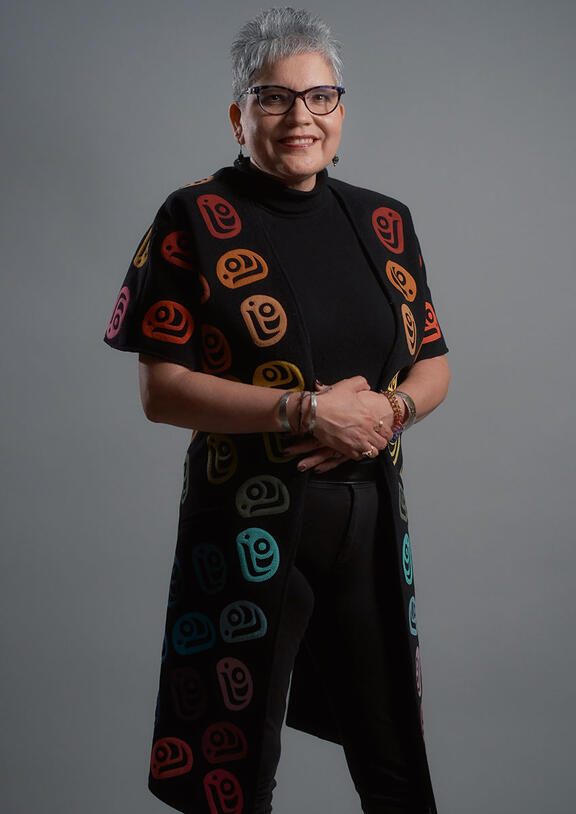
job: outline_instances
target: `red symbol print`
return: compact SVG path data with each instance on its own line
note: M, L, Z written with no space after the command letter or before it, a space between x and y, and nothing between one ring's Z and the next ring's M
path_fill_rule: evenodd
M193 764L193 755L189 744L179 738L167 736L158 740L153 744L150 769L152 777L156 779L162 779L177 776L189 772Z
M411 355L415 355L417 340L417 332L414 317L410 309L406 304L402 304L401 309L408 349Z
M266 277L268 273L268 267L266 261L260 255L248 249L234 249L221 256L218 261L216 269L219 280L227 287L233 289L247 285Z
M226 721L211 724L202 735L202 751L207 761L211 763L219 763L244 758L247 752L247 745L245 737L241 729L233 723Z
M126 313L127 308L130 298L130 292L128 287L124 285L119 294L115 306L106 331L106 337L110 339L114 338L119 332Z
M404 249L404 242L403 225L401 217L396 211L386 207L380 207L375 210L372 215L372 225L380 241L392 252L398 254L402 253Z
M425 302L426 316L423 339L422 344L431 342L441 337L441 333L438 321L433 307L431 303Z
M193 270L192 257L192 238L190 234L184 231L174 231L166 236L162 243L161 252L164 259L170 263L184 269Z
M285 334L287 325L287 317L281 304L275 299L267 295L260 295L256 294L246 299L241 303L240 310L253 341L257 346L264 347L276 344Z
M210 287L207 279L203 274L199 273L198 276L200 282L201 288L200 304L206 303L210 297Z
M216 664L217 675L225 706L232 711L237 711L245 708L251 701L253 694L253 680L247 666L241 661L235 658L229 657L224 657Z
M233 206L220 196L212 194L206 194L197 198L197 203L205 223L210 233L216 238L222 239L234 237L240 233L241 229L241 221L239 216Z
M142 325L143 334L156 340L179 344L185 344L192 336L194 325L192 316L188 310L177 302L166 300L160 300L150 307L145 316Z
M413 302L416 296L417 289L416 282L411 274L407 270L397 263L389 260L386 264L386 274L389 280L396 289L401 292L408 302Z
M229 771L222 769L214 769L204 776L204 787L211 814L241 814L243 807L243 793L240 785L236 777Z
M210 325L202 325L202 366L205 372L214 374L223 372L231 366L232 359L230 346L226 338L220 329Z

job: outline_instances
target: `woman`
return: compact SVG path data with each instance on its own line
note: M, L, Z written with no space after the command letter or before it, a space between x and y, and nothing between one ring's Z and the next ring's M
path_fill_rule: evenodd
M198 814L270 812L290 677L287 724L342 745L364 812L436 812L420 725L421 677L406 509L401 482L400 432L435 408L446 395L449 377L445 345L432 306L425 271L408 209L396 200L328 178L326 166L335 161L344 117L340 56L326 24L304 11L272 8L245 25L233 47L234 99L229 112L235 139L249 154L209 177L174 192L166 199L135 255L108 327L106 340L112 347L138 352L142 403L148 419L195 430L186 457L177 547L169 596L149 782L152 792L177 810Z

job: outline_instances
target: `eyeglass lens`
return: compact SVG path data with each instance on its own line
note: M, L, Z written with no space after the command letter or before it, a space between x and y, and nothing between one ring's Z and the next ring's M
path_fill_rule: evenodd
M292 105L296 94L288 89L277 87L270 87L259 90L258 96L260 105L266 112L279 114L287 112ZM310 112L322 115L332 112L338 104L340 94L338 90L326 87L317 87L307 91L304 96L305 103Z

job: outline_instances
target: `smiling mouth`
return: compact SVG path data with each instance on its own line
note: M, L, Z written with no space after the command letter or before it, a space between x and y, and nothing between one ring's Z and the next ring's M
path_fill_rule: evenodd
M292 147L306 147L311 146L319 140L317 138L309 136L303 137L297 137L293 136L291 137L287 137L283 139L280 139L280 143L285 146Z

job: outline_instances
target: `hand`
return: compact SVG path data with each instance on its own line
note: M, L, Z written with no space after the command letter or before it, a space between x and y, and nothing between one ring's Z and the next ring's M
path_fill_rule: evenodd
M291 446L285 448L285 452L291 455L305 454L310 452L312 454L302 458L297 468L301 471L312 469L317 473L326 472L336 467L345 461L351 460L338 451L322 445L316 438L306 438L290 445Z
M387 439L392 437L390 415L394 415L389 404L385 414L387 400L383 395L371 392L367 381L362 375L342 380L328 388L322 386L318 387L316 422L313 439L303 446L304 441L288 448L298 454L316 450L313 464L306 458L302 462L305 466L323 464L332 459L329 465L319 471L326 471L346 459L361 460L365 451L372 450L374 455L386 447ZM289 419L293 427L297 422L298 398L289 401ZM340 454L342 458L333 459L335 452Z

